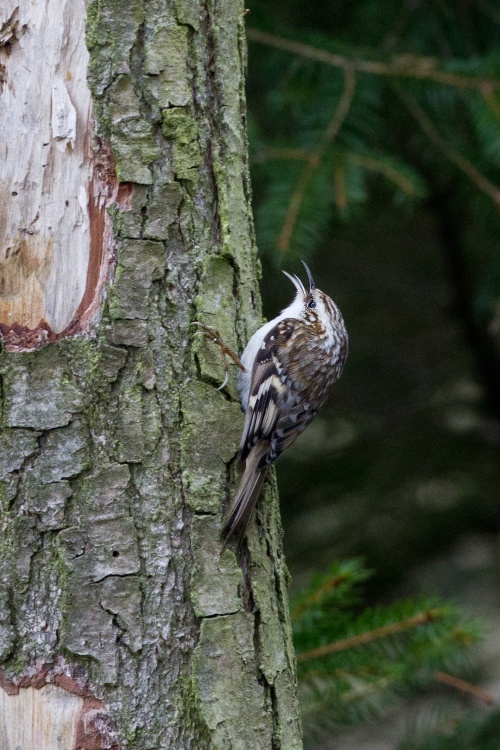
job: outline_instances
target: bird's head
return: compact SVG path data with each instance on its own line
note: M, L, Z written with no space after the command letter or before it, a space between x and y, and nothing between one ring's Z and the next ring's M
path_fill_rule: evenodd
M297 291L296 297L290 308L293 308L294 317L301 318L310 323L319 323L325 326L331 326L336 324L339 319L342 320L340 312L335 304L330 298L316 287L311 271L305 262L301 261L306 271L309 284L309 289L307 289L297 275L282 271L293 284Z

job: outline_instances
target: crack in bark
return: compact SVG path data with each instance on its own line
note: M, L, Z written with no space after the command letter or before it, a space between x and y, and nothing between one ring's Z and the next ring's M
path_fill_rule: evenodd
M233 611L204 615L200 616L200 621L207 620L215 620L219 619L222 620L225 618L238 614L240 610L236 609Z

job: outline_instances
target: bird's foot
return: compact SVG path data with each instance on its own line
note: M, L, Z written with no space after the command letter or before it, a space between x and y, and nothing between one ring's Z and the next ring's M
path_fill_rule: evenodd
M229 356L240 369L241 371L246 372L246 369L236 354L223 340L218 330L211 326L195 321L192 324L199 327L200 331L210 340L219 346L221 349L225 374L224 380L221 386L216 390L222 390L228 382L228 364L227 357Z

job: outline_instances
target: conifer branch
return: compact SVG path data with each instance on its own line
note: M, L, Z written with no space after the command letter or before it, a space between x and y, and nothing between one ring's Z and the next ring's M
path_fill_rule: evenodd
M399 188L404 193L410 196L414 196L418 194L414 181L408 177L395 167L383 161L372 156L352 152L348 152L347 156L349 161L359 166L368 171L379 173ZM276 160L293 161L309 161L311 157L311 153L304 149L284 148L273 147L269 148L263 147L251 160L251 165L264 163L268 161ZM333 177L337 180L338 176L338 170Z
M349 637L297 654L297 662L302 662L311 659L325 656L334 653L364 645L378 639L398 634L405 631L434 621L439 618L442 614L441 610L431 609L405 619Z
M473 684L467 681L452 675L437 670L434 675L435 679L444 684L457 689L474 697L490 705L494 704L494 698L492 694L481 687Z
M467 159L449 146L447 142L441 135L435 127L431 120L414 98L409 95L402 87L393 82L393 87L407 109L430 139L435 144L448 160L452 163L470 179L479 190L489 196L496 206L500 208L500 188L489 180Z
M394 78L410 78L428 80L460 88L478 89L485 92L500 89L500 79L478 76L469 76L437 69L437 59L410 54L395 56L390 62L362 59L351 59L339 54L331 53L313 46L292 40L253 28L247 28L247 36L249 40L339 68L356 72L377 75Z
M296 621L303 613L314 605L317 604L334 588L345 582L350 580L351 577L348 572L340 574L334 575L325 582L296 607L292 608L290 614L292 622Z
M307 188L325 153L331 143L336 137L349 111L355 91L356 82L355 73L350 67L344 69L345 81L344 89L333 116L324 132L318 147L310 154L308 162L304 165L294 192L292 196L278 241L278 249L284 253L289 251L291 238Z
M407 195L416 195L416 191L414 182L392 166L378 159L361 154L350 154L349 157L352 162L359 165L367 170L381 174L398 187Z

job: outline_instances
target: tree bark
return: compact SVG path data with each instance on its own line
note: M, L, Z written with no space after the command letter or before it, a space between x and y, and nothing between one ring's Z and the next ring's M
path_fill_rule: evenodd
M245 63L244 8L237 0L186 0L72 0L8 0L0 12L0 123L3 145L0 238L1 423L0 442L1 539L0 544L0 744L1 750L191 749L225 748L291 750L302 747L276 488L271 476L244 549L219 551L221 515L237 482L235 456L242 426L234 376L223 393L216 389L225 377L219 351L190 325L195 320L216 326L227 343L240 350L261 319L248 173L243 72Z

